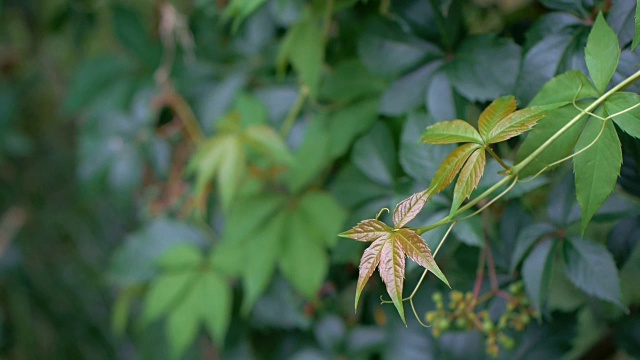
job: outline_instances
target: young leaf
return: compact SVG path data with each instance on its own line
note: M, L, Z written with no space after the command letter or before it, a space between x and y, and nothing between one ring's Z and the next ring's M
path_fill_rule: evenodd
M382 279L386 286L387 291L391 298L403 322L406 324L402 299L402 295L405 271L405 255L400 243L400 242L391 240L385 242L380 253L379 271Z
M521 134L529 130L542 118L547 114L543 111L548 110L549 106L533 106L512 113L504 118L495 123L488 134L484 136L486 143L496 143L507 140L513 137Z
M452 201L451 213L454 213L465 199L469 197L478 184L484 172L486 160L484 149L476 149L470 156L460 172L460 174L454 190L453 203Z
M426 128L420 140L428 144L447 144L465 142L470 142L480 144L484 144L483 139L475 128L465 121L461 120L454 120L448 121L439 122Z
M386 233L386 235L375 240L363 253L359 267L359 275L357 284L354 307L357 311L357 308L360 296L367 282L377 267L380 261L383 246L388 241L389 233Z
M612 119L623 131L632 136L640 139L640 107L629 110L631 107L636 106L640 103L640 95L634 93L624 92L619 92L611 95L606 101L604 105L606 111L609 115L613 115L622 112L621 114L612 117Z
M569 104L576 100L576 101L587 98L594 98L599 96L599 93L585 74L578 70L573 70L564 73L548 81L542 88L528 106L557 104L559 106Z
M620 56L620 50L617 36L613 30L609 26L601 13L599 13L592 29L589 35L585 51L585 59L591 77L597 90L601 94L605 93L606 88L614 74L617 67Z
M531 252L524 261L522 269L522 274L525 287L534 307L540 313L545 299L548 293L551 277L554 255L555 241L547 239L539 243Z
M465 144L454 150L442 163L431 181L429 189L430 194L436 194L443 190L452 182L471 154L474 151L480 148L480 145L476 144Z
M588 294L610 302L627 311L626 307L621 303L621 295L618 274L613 258L607 249L603 245L579 238L571 238L565 241L563 251L566 264L566 274L570 281L579 288Z
M427 202L429 196L429 192L425 190L421 192L413 194L413 195L399 203L396 207L394 211L393 217L393 221L396 228L401 228L415 218L420 212Z
M429 248L420 236L413 231L408 229L400 229L394 233L394 237L400 244L408 257L421 266L430 271L435 275L450 288L449 282L439 268L433 257Z
M368 219L362 221L357 225L353 228L343 233L339 234L339 236L352 239L357 241L366 242L371 242L387 236L392 229L381 221L374 219Z
M493 101L481 114L478 121L478 127L481 136L486 140L490 133L498 122L514 112L518 106L514 96L504 96Z
M596 212L615 188L622 161L621 145L612 122L608 121L602 131L603 124L601 119L590 118L576 145L576 151L579 151L590 145L592 146L574 157L574 168L577 199L582 212L582 231L583 235L590 220Z

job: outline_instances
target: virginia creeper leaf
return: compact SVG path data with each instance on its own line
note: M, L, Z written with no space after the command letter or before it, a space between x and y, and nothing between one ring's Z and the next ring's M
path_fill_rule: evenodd
M450 121L439 122L426 128L420 140L428 144L447 144L465 142L471 142L479 144L484 144L483 139L475 128L465 121L461 120L454 120Z
M574 168L577 198L582 214L582 234L595 213L613 191L616 185L616 181L619 175L622 161L621 145L614 126L609 120L604 125L602 120L595 118L590 118L576 145L576 152L580 151L588 146L591 146L574 157Z
M635 29L634 36L631 48L633 51L640 43L640 0L638 0L636 4L635 17Z
M612 115L619 114L611 118L623 131L632 136L640 139L640 107L631 108L640 104L640 95L634 93L624 92L620 92L611 95L606 101L604 105L606 111L610 116Z
M548 223L534 223L523 228L519 233L516 239L516 243L511 257L510 270L513 274L525 255L535 243L537 241L544 236L554 231L554 226Z
M200 318L207 330L218 345L223 345L227 329L231 318L232 298L232 292L230 286L224 278L213 272L209 271L201 275L193 290L198 296L199 304L198 309L200 313Z
M461 170L455 187L451 210L451 213L454 213L465 199L469 197L478 184L484 172L486 161L485 153L484 149L476 149L469 157L467 161Z
M190 288L191 282L196 273L192 271L186 272L170 272L162 275L152 282L150 288L147 293L145 298L142 318L144 323L149 324L155 321L167 313L171 311L171 307L178 303L181 299L186 291Z
M564 247L563 251L566 264L566 274L570 281L579 288L588 294L610 302L616 305L626 311L626 307L621 303L621 294L617 269L612 256L603 245L579 238L571 238L564 242Z
M380 261L383 246L388 240L388 232L387 235L376 240L365 250L362 256L359 268L359 276L357 284L355 299L355 304L354 304L356 311L360 296L367 282L377 267Z
M394 211L393 217L393 221L396 228L401 228L415 218L420 212L427 202L429 197L429 193L425 190L414 194L408 198L399 203L396 207Z
M616 70L620 56L620 50L617 36L608 24L600 11L589 35L585 51L585 59L591 77L596 88L600 94L604 93L608 85Z
M449 282L439 268L433 257L429 248L420 236L412 230L406 229L400 229L394 233L394 238L399 242L407 256L415 262L430 271L448 286L450 287Z
M374 219L368 219L362 221L352 229L342 233L338 236L354 239L353 240L365 242L371 242L387 236L392 229L381 221Z
M513 137L521 134L529 130L542 118L547 115L544 111L548 109L548 106L532 106L512 113L496 123L488 134L484 135L486 143L495 143L507 140Z
M435 194L445 189L454 179L473 151L479 148L480 146L476 144L466 144L459 147L450 154L443 162L432 179L429 189L431 194Z
M289 164L293 162L293 156L280 136L271 126L263 125L256 125L254 126L250 126L244 133L249 145L253 147L260 152L270 157L276 162L284 164Z
M599 96L598 92L586 75L578 70L572 70L555 77L546 83L530 103L529 106L538 105L546 105L557 104L560 106L571 103L575 100L576 101L587 98L594 98Z
M301 83L307 86L312 96L316 95L319 87L324 54L323 35L316 19L309 15L305 15L301 20L289 29L282 42L277 61L280 72L284 72L287 63L291 63L299 77Z
M400 243L401 242L390 240L385 242L381 250L379 268L380 275L386 286L387 291L391 298L403 322L406 324L402 299L402 295L405 271L405 255Z
M481 136L486 140L490 133L498 122L503 119L516 110L517 104L514 96L504 96L493 101L481 114L478 121L478 127Z
M525 287L534 307L540 314L544 301L548 294L551 277L554 254L555 242L549 238L539 243L531 252L524 261L522 269L522 274Z

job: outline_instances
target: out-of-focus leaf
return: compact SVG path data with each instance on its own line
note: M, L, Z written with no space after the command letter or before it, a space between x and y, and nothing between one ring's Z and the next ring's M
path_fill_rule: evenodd
M388 149L395 149L394 139L387 126L382 123L377 123L368 134L357 141L354 145L351 160L365 175L377 182L392 187L396 165L396 158L393 152Z
M249 145L254 147L259 151L273 158L273 160L279 163L290 164L293 160L293 156L280 136L272 127L265 125L250 126L244 133Z
M426 128L420 140L428 144L447 144L465 142L470 142L480 144L484 144L484 141L481 136L475 128L465 121L461 120L448 121L438 122Z
M320 116L315 116L307 126L304 139L294 156L294 162L290 169L286 180L289 188L293 193L298 192L315 179L323 171L325 167L331 160L328 155L331 150L329 146L330 137L325 122L327 118Z
M287 63L291 63L298 75L301 83L307 86L310 92L313 96L317 95L320 82L321 69L324 59L324 52L323 37L320 28L316 19L311 16L306 16L300 22L289 28L286 36L282 41L280 51L278 55L279 70L283 72Z
M192 271L186 272L170 272L162 275L152 282L151 286L145 298L143 317L144 322L148 324L156 320L170 312L172 307L174 307L180 303L185 295L190 292L195 284L198 272Z
M484 247L484 240L482 230L482 223L480 217L475 217L459 222L454 226L452 230L452 234L461 242L470 246L480 247Z
M606 244L607 248L614 258L616 262L617 267L621 268L627 261L635 248L640 241L640 217L633 217L618 222L609 234L608 239Z
M622 158L621 146L614 125L609 121L603 123L600 119L590 118L576 144L576 152L582 151L573 158L577 199L582 212L582 233L584 234L586 227L597 210L614 190L616 185L616 181L620 173Z
M224 146L223 153L219 155L222 158L219 167L217 179L218 189L223 209L228 210L231 206L244 175L245 167L245 153L240 140L236 137L228 137L229 141Z
M452 119L457 117L456 106L456 98L460 96L455 93L446 71L442 70L438 70L432 75L427 89L426 100L426 106L430 115L437 120L443 120Z
M584 239L576 238L569 238L564 244L563 251L566 264L566 274L570 281L579 288L588 294L612 303L624 310L627 308L622 304L618 273L613 258L604 246Z
M158 42L153 40L150 36L141 20L140 14L130 8L121 5L117 5L112 8L112 20L114 31L121 44L127 48L132 54L145 63L149 69L155 69L159 65L162 51Z
M620 48L618 43L618 39L615 33L609 26L601 13L599 13L592 29L589 35L585 52L585 58L590 75L594 83L596 88L601 94L605 92L606 88L614 74L617 67L620 55Z
M531 252L524 261L522 269L522 275L527 292L531 300L533 305L540 314L544 303L547 297L551 276L555 253L555 244L554 240L547 239L540 242Z
M604 105L606 111L610 116L614 115L612 119L618 127L628 134L636 138L640 138L640 107L636 107L640 102L640 95L627 92L619 92L608 97Z
M385 85L383 81L373 76L361 62L357 60L351 60L340 63L324 80L320 88L319 96L330 101L350 102L366 96L378 94L385 90Z
M632 46L631 45L632 50L636 50L635 49L640 43L640 4L636 3L636 10L635 15L636 13L635 20L635 31Z
M180 270L196 268L202 260L202 250L190 244L180 244L170 249L164 254L160 258L157 263L160 268L164 270Z
M511 267L510 271L513 273L521 262L525 255L534 244L543 237L551 233L555 230L555 227L547 223L534 223L522 229L517 236L516 243L511 258Z
M387 89L382 97L380 107L380 113L389 116L399 116L424 104L427 87L428 87L432 76L442 65L442 61L433 61L413 71L394 81Z
M513 137L521 134L529 130L536 125L537 122L546 115L545 111L550 110L556 106L532 106L515 112L498 121L495 125L485 137L485 141L488 143L495 143L505 141Z
M628 45L633 41L635 29L634 18L636 5L634 1L618 1L612 3L606 18L608 23L617 35L621 47L624 47Z
M378 111L379 101L377 97L369 98L356 102L352 105L329 114L327 118L329 135L329 155L332 159L342 156L348 149L356 137L362 134L372 126L378 118Z
M260 7L267 1L265 0L231 0L226 6L223 15L224 18L227 19L233 18L232 27L233 31L237 31L241 24L246 19L251 15Z
M229 285L224 278L215 273L209 271L201 274L194 290L199 297L199 304L200 318L216 343L220 345L224 343L225 336L231 319L232 311L232 293Z
M307 233L313 235L313 237L321 239L324 244L328 246L334 246L338 238L337 235L342 227L347 215L346 211L341 207L335 198L328 193L318 191L305 194L300 200L298 209L306 218L308 224Z
M454 193L451 210L452 215L457 210L464 200L468 198L477 186L484 173L486 158L484 149L478 149L470 154L465 164L460 171L459 178L454 189Z

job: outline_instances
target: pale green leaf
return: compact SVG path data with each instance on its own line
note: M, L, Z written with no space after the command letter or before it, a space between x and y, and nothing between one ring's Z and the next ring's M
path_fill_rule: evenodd
M615 115L611 118L623 131L632 136L640 139L640 105L640 95L634 93L624 92L620 92L611 95L606 101L604 105L606 111L610 116Z
M198 294L200 318L216 343L221 347L224 343L224 339L231 319L232 307L232 291L226 280L215 273L211 272L205 272L200 277L194 289Z
M589 35L585 51L585 59L591 77L596 88L600 94L604 93L617 67L621 52L619 46L618 39L614 31L609 26L601 13L599 13Z
M293 156L285 143L278 133L271 127L267 125L259 125L248 127L244 133L247 143L261 153L268 156L277 163L285 164L289 164L293 162Z
M572 106L566 106L550 112L542 119L538 123L528 134L516 155L516 165L535 151L552 136L553 136L575 116L580 112ZM584 118L571 127L551 143L526 166L519 173L520 178L534 175L550 164L565 158L570 155L584 127L585 121Z
M230 137L228 142L225 146L221 162L217 179L218 191L221 199L222 207L225 211L229 210L241 183L245 172L245 153L241 141L236 137Z
M200 325L200 305L199 292L193 290L182 294L184 299L176 306L169 316L166 323L166 336L171 346L172 358L179 358L188 348L194 344Z
M428 144L446 144L466 142L470 142L480 144L484 143L483 139L475 128L465 121L461 120L454 120L448 121L439 122L426 128L420 140Z
M621 301L621 294L617 269L613 258L607 249L603 245L576 237L564 242L564 249L563 249L566 266L565 272L568 278L574 285L588 294L610 302L616 305L625 311L627 310Z
M306 194L300 199L299 210L306 219L308 226L307 233L319 239L328 246L334 246L338 238L337 235L346 220L347 213L340 205L334 197L328 193L319 191L315 191Z
M142 318L144 322L148 324L158 319L162 316L168 313L183 300L185 293L189 291L198 273L191 271L187 272L174 272L163 274L153 281L145 297Z
M386 241L381 250L379 266L379 271L382 279L386 286L387 291L403 322L406 323L402 299L405 270L405 255L399 241Z
M302 84L306 85L314 97L317 94L320 82L321 69L324 59L324 49L323 38L319 23L314 17L307 14L297 23L290 28L281 43L282 44L278 55L278 61L280 72L284 72L287 62L291 63L293 67L296 71Z
M445 276L439 268L432 255L431 251L422 238L413 231L408 229L401 229L393 233L393 237L395 241L399 242L402 248L408 257L421 266L430 271L443 282L450 287L449 283Z
M614 127L610 120L605 124L602 120L595 118L590 118L576 145L576 152L581 152L574 157L574 168L577 199L582 213L582 234L595 213L614 190L616 185L616 181L619 175L622 161L621 145Z
M526 290L533 305L540 314L545 301L548 293L551 280L552 268L554 262L555 250L555 242L549 238L538 243L524 261L522 269L522 275Z
M158 260L157 264L161 269L170 270L176 270L191 269L197 267L202 262L202 250L191 244L180 244L167 250Z
M327 273L328 267L328 257L324 248L323 239L311 236L307 233L308 225L304 218L297 212L289 213L289 220L285 231L284 244L279 257L279 264L283 275L292 285L295 289L307 298L314 298L317 292L321 286Z
M296 193L300 192L304 187L318 178L320 174L332 160L329 155L331 152L330 143L331 139L329 135L326 123L328 119L324 116L315 116L306 129L304 138L302 143L294 155L294 162L287 173L286 182L291 192Z
M234 105L234 109L240 117L240 124L244 127L248 127L265 124L268 122L268 110L264 103L254 96L246 93L240 93L235 100Z
M511 96L504 96L493 101L481 114L478 121L478 126L480 134L485 140L488 138L490 133L498 122L506 117L515 111L517 107L515 97Z
M231 0L226 6L225 10L223 14L223 19L226 21L233 18L232 27L232 31L235 32L238 30L243 21L247 18L266 2L266 0Z
M231 141L232 137L227 135L214 138L207 140L198 146L187 167L187 173L196 173L196 183L194 193L195 197L201 195L205 190L207 186L216 175L223 160L223 155L227 145Z
M470 156L461 170L455 187L451 210L451 214L457 210L464 200L468 198L476 187L483 175L486 162L486 158L484 149L476 149Z
M435 194L445 189L455 178L460 170L468 159L472 152L480 148L480 145L476 144L465 144L454 150L442 163L438 169L431 182L429 189L431 194Z
M429 196L429 192L425 190L421 192L413 194L413 195L399 203L396 207L393 214L393 221L396 228L401 228L415 218L420 212L427 202Z
M575 100L576 101L587 98L595 98L599 96L598 92L586 75L578 70L572 70L555 77L547 82L530 103L529 106L540 105L547 105L556 104L560 106L571 103Z

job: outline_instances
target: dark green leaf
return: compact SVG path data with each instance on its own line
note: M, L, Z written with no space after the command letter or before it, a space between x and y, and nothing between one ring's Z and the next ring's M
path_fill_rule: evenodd
M355 138L367 131L375 122L378 118L379 98L372 98L364 99L344 108L330 114L327 119L328 123L329 139L329 154L332 159L342 156L348 150Z
M601 12L599 13L590 34L589 35L585 52L585 57L590 75L598 91L603 94L607 87L616 70L620 56L620 48L618 43L618 39L615 33L608 25Z
M588 294L610 302L625 310L626 308L621 301L620 288L617 268L611 255L603 245L579 238L571 238L566 241L563 249L566 266L566 274L570 281L579 288Z
M399 116L424 104L427 87L429 86L431 77L442 65L442 61L435 61L426 64L414 71L407 74L393 82L386 90L381 100L380 109L381 114L389 116Z
M586 125L576 145L576 153L578 153L574 158L574 168L577 199L582 212L582 233L584 233L589 221L615 188L617 179L620 173L622 158L621 146L614 125L608 120L605 124L601 119L591 118Z
M360 61L356 60L349 60L341 63L324 79L320 88L320 97L331 101L344 102L350 102L366 96L375 95L384 92L385 86L383 81L374 77Z
M637 1L636 5L635 16L635 31L632 46L631 45L632 50L636 50L635 49L640 43L640 1Z
M606 111L616 124L621 129L628 134L636 138L640 138L640 105L640 95L627 92L619 92L611 95L606 101L604 105Z
M145 63L148 68L155 69L159 65L161 56L162 50L158 42L153 40L142 22L140 14L130 8L120 5L115 5L112 10L112 22L114 31L120 43L128 49L132 54Z
M371 179L380 184L388 186L392 186L396 167L396 158L394 153L388 150L395 148L394 139L387 126L382 123L377 123L366 136L358 140L354 145L351 158L352 162L366 175Z
M511 266L510 271L513 273L531 247L539 240L546 235L551 234L555 229L555 227L547 223L534 223L523 228L519 233L517 237L516 242L511 258Z
M554 250L555 241L547 239L539 243L531 252L524 261L522 269L522 275L527 292L536 310L540 313L548 293L551 278L553 261L555 254Z
M454 91L446 71L442 70L439 70L433 74L428 85L426 97L426 106L429 114L436 120L445 120L457 118L456 101L459 96Z

